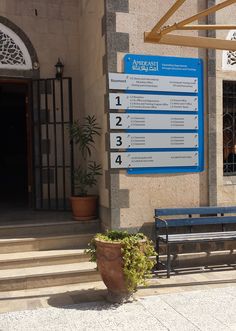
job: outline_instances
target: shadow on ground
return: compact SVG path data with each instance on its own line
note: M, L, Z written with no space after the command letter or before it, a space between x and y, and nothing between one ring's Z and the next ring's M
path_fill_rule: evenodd
M236 277L228 279L226 276L220 279L215 278L213 279L199 280L193 278L191 281L184 281L184 277L180 280L177 276L186 276L195 274L199 274L199 267L196 271L196 268L189 268L187 269L179 269L175 271L170 279L167 279L165 273L160 272L156 275L154 274L147 287L140 286L135 296L137 297L154 295L158 295L158 289L162 289L162 290L166 288L168 294L168 288L176 289L182 291L183 291L185 287L187 291L190 287L192 291L195 286L198 291L199 286L206 287L212 286L214 287L227 285L232 284L236 284ZM95 289L72 291L70 291L59 294L53 295L48 299L48 304L53 307L62 307L68 305L72 305L80 303L89 302L96 302L101 301L105 302L107 293L106 289ZM206 267L201 270L200 274L205 273L225 271L232 271L236 270L236 265L229 266Z

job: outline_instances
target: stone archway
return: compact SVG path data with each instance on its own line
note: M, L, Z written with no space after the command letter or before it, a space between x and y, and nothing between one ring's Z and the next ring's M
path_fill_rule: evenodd
M39 64L37 55L35 50L30 40L24 32L16 25L5 17L0 16L0 77L14 77L35 78L39 78Z
M0 16L0 92L1 124L1 137L0 142L1 146L0 165L0 173L1 183L0 196L1 208L6 208L10 211L22 198L21 205L25 207L31 206L31 187L33 182L32 171L32 136L31 129L32 125L31 102L31 80L39 79L39 67L37 54L31 42L25 33L17 26L5 17Z

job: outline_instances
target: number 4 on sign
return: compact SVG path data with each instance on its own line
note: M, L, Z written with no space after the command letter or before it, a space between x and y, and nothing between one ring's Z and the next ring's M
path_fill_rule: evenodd
M121 155L118 155L115 161L115 163L119 164L120 166L122 164L122 160Z
M116 153L111 153L111 168L122 169L124 169L129 168L130 158L129 154L120 152L114 152Z

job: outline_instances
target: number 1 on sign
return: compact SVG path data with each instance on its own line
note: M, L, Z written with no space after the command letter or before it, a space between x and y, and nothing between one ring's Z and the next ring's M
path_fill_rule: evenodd
M116 99L116 106L122 106L122 104L120 102L120 96L118 96L114 99Z

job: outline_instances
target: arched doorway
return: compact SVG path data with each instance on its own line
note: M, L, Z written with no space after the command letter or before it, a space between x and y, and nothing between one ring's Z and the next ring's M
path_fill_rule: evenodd
M4 184L0 190L0 208L2 203L8 207L13 206L31 207L42 210L70 210L69 198L73 187L73 145L69 142L68 129L72 121L72 81L70 77L56 78L40 78L37 56L31 43L23 31L16 27L12 22L0 17L0 98L2 120L2 129L0 147L2 162L0 179Z
M38 62L36 53L30 41L23 31L13 23L4 17L0 17L0 112L1 116L0 129L0 207L4 209L7 208L22 207L24 208L32 206L31 199L32 175L32 146L31 125L30 121L31 119L28 102L30 89L30 81L34 78L39 77Z
M1 114L0 131L0 148L1 152L0 157L0 206L7 208L15 206L20 207L25 207L30 206L30 188L32 180L31 176L30 165L31 160L30 137L28 110L27 104L28 96L28 86L26 82L22 81L22 82L10 80L0 80L0 110Z

